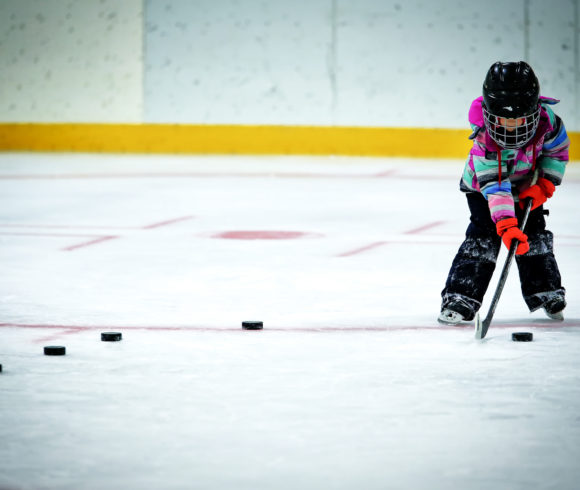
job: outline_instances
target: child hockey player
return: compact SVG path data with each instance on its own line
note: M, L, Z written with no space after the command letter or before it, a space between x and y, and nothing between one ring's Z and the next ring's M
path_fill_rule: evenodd
M471 216L465 239L453 261L442 295L442 306L438 321L447 325L472 320L479 309L493 274L502 241L509 248L513 239L518 240L516 255L523 297L530 311L542 308L551 319L562 320L565 306L565 292L553 251L553 234L545 228L543 205L561 182L568 159L569 140L562 121L550 108L559 100L541 96L537 77L527 63L521 62L495 62L488 71L483 86L483 96L474 100L469 111L473 145L464 169L460 190L465 192ZM533 203L524 234L518 224L524 214L523 207L528 197ZM538 170L538 181L532 185L534 170Z

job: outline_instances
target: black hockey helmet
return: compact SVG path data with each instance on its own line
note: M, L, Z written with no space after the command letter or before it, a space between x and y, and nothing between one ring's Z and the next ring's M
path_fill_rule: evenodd
M521 148L531 140L537 128L540 113L539 98L540 89L538 80L530 65L522 61L517 62L495 62L488 71L483 84L483 109L486 129L494 141L504 148ZM510 124L506 124L505 120L510 120Z

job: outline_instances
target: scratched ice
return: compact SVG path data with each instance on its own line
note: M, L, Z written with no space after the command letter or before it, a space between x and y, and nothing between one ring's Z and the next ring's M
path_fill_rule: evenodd
M466 201L458 190L462 161L418 161L398 159L110 156L0 154L0 307L0 488L102 489L107 488L298 489L400 489L575 488L580 478L580 289L578 201L580 170L575 163L549 205L548 227L555 232L557 254L569 300L565 323L551 323L539 312L528 314L518 289L517 270L514 266L486 341L475 342L472 326L443 328L436 324L440 290L467 223ZM44 357L43 345L66 345L66 357ZM533 343L512 343L512 331L533 331ZM252 332L240 329L242 320L263 320L265 330ZM100 342L101 331L122 331L121 343ZM482 309L486 312L497 274Z

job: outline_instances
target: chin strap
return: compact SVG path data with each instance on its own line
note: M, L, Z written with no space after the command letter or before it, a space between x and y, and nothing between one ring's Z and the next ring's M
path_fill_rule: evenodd
M501 148L498 147L500 146L495 145L497 146L498 164L498 181L501 187L502 179L502 163Z

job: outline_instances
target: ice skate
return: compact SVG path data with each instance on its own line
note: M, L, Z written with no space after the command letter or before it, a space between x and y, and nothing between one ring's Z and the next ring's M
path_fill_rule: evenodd
M444 308L441 312L438 318L438 322L445 325L456 325L464 321L463 315L450 309Z
M543 306L543 308L546 314L550 319L558 321L564 321L563 311L566 305L565 300L559 298L550 302Z

